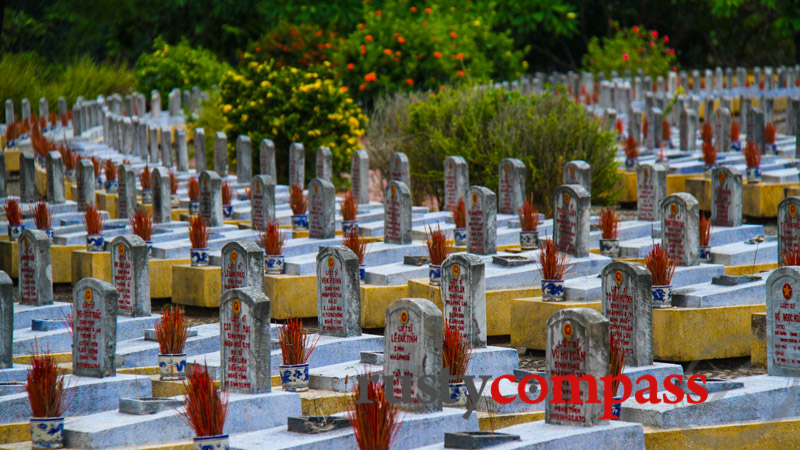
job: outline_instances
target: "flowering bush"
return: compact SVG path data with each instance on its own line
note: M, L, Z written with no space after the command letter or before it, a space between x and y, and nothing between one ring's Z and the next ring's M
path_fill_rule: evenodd
M169 92L176 87L182 90L190 89L194 86L206 89L219 83L223 75L230 67L226 63L219 61L213 53L204 49L191 47L185 40L175 45L170 45L159 37L154 41L152 53L145 53L140 56L135 65L137 84L137 89L149 97L149 93L154 89L158 90L161 94L162 106L167 106Z
M676 70L675 50L668 47L669 39L667 35L660 36L657 30L648 30L643 27L635 26L631 28L621 29L615 24L617 31L613 39L593 37L590 41L586 53L583 57L583 64L584 68L594 73L603 72L609 75L611 71L615 70L621 75L627 68L634 72L641 67L646 74L653 76L664 75L670 70Z
M457 82L466 78L481 79L497 78L512 79L519 77L527 65L522 60L522 52L513 51L513 42L507 34L492 31L493 11L484 5L479 12L472 3L442 1L428 7L420 6L402 0L383 4L385 9L366 10L364 21L346 40L335 56L338 71L344 83L358 100L367 102L381 94L401 90L442 90L446 84Z
M266 33L258 40L250 43L247 48L247 53L251 61L265 62L273 59L275 68L286 66L306 68L310 65L317 64L330 60L332 52L340 43L341 39L337 37L336 33L323 31L315 26L306 24L295 25L283 22ZM240 59L245 55L241 54Z
M225 122L229 145L234 145L236 137L241 134L249 135L253 142L254 161L258 161L259 142L264 138L272 139L275 145L277 163L288 165L290 143L301 142L306 149L306 161L313 161L318 147L327 146L331 149L334 174L349 170L349 162L353 151L359 147L359 138L363 136L366 119L361 110L348 95L347 89L335 82L329 61L306 70L285 66L278 68L271 62L251 61L241 66L238 73L229 70L220 84L220 105ZM313 176L314 164L306 163L307 176ZM288 173L288 168L278 168L281 177Z

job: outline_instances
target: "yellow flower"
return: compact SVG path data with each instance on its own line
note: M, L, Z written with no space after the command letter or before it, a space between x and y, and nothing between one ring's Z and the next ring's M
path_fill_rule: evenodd
M247 121L249 117L247 114L243 114L242 117L242 121Z
M344 101L347 101L345 102L349 104L353 103L353 100L350 98L348 98Z
M291 68L290 71L293 74L295 74L299 71L295 68Z
M268 92L270 93L267 93L267 98L271 98L273 97L273 93L272 92Z
M225 104L227 105L224 105L223 110L224 113L229 113L233 108L233 106L229 104Z
M262 81L260 85L263 89L264 88L268 87L270 83L269 82L265 80L266 81Z
M481 22L476 20L474 23L474 26L479 27L481 24Z
M277 135L278 134L278 130L275 128L273 128L272 131L273 135Z
M258 65L258 63L254 61L250 62L249 66L253 68L257 67Z
M254 101L250 101L250 106L252 107L256 107L256 102Z

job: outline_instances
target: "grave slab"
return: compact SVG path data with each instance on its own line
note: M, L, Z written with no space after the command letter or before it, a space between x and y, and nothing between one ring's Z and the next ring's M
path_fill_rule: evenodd
M764 234L764 229L763 225L746 224L739 227L712 227L711 233L710 244L713 250L714 247L747 240ZM644 258L650 250L654 244L661 243L661 238L642 238L625 241L620 242L620 258Z
M134 339L117 342L116 357L117 368L127 368L153 366L157 364L157 357L160 350L157 342L149 341L143 337ZM215 323L201 325L190 328L190 332L195 331L196 335L187 339L185 344L184 351L188 356L203 354L219 351L220 340L219 333L219 325Z
M711 247L712 261L716 264L721 264L727 266L735 266L754 265L772 263L778 263L778 244L777 240L769 240L759 243L737 242L716 247Z
M706 282L693 285L674 290L672 305L678 307L690 307L695 308L723 306L764 304L766 280L769 273L751 275L758 278L753 281L733 286L727 286Z

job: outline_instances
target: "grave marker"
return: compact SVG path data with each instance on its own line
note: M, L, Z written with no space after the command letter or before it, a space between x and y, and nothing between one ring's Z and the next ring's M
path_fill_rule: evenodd
M662 216L661 221L662 237L661 244L668 258L680 266L693 266L699 264L699 205L695 197L687 193L677 193L669 196L663 200L661 204Z
M777 224L778 250L777 259L780 264L784 252L792 252L800 250L800 197L787 197L779 203L777 213Z
M172 139L171 132L169 127L164 127L161 131L161 157L162 165L168 168L172 168L173 164L173 160Z
M236 288L223 293L220 302L220 333L222 344L220 350L220 361L222 388L229 392L250 394L271 392L271 380L270 355L271 351L270 328L270 300L261 292L252 288Z
M78 163L77 170L77 196L76 201L78 211L85 211L87 206L95 203L95 187L96 181L94 175L94 166L91 160L83 157Z
M7 182L6 178L7 176L6 169L6 165L5 156L0 159L0 198L4 198L8 196L7 191Z
M451 210L458 204L459 200L465 197L469 188L469 169L467 164L463 157L459 156L450 156L445 159L444 164L444 176L445 210Z
M277 172L276 168L274 144L271 139L262 139L260 146L260 174L271 176L273 180L277 180Z
M408 158L405 153L399 152L394 152L391 158L390 165L390 181L399 181L405 184L409 189L411 188L410 167Z
M314 178L309 182L308 189L308 211L309 237L315 239L331 239L335 237L335 188L330 181L318 178Z
M324 336L347 337L361 336L361 304L358 257L349 248L339 245L321 247L316 257L317 299L319 334Z
M171 222L172 213L171 196L171 180L167 169L159 166L154 168L151 173L151 182L153 199L152 200L152 214L154 223L167 223Z
M219 131L215 133L214 150L214 171L221 177L227 177L228 171L228 160L227 137L223 131Z
M200 173L207 170L207 165L205 133L203 128L197 128L194 132L193 143L194 147L195 169L196 173Z
M415 387L420 376L431 376L434 387L438 390L438 377L442 370L443 314L431 300L416 298L404 298L393 303L386 309L385 328L383 377L392 377L391 391L386 395L393 395L395 399L402 399L404 390L408 392L411 403L402 403L412 412L433 412L442 410L441 400L437 396L430 402L419 402L423 394ZM401 377L406 377L405 382Z
M6 272L0 271L0 369L12 367L13 363L13 342L14 320L14 307L13 282Z
M660 221L661 217L661 202L666 197L667 187L667 170L662 164L646 162L639 165L637 169L637 200L638 220L645 221Z
M316 154L316 177L332 181L332 157L330 149L327 147L319 147Z
M149 159L150 163L157 163L160 161L159 142L159 129L156 127L149 127ZM112 130L114 128L112 125Z
M718 109L715 113L715 119L714 124L715 128L714 135L714 145L718 153L719 152L726 152L731 150L731 130L732 120L730 110L723 106Z
M351 186L354 197L358 204L368 204L370 200L369 189L369 160L368 153L362 149L353 152L351 163Z
M399 181L390 181L386 188L384 198L384 242L388 244L410 244L412 240L412 230L411 223L412 205L411 194L408 187L403 183Z
M240 183L250 183L252 179L252 144L248 135L241 135L237 137L236 143L237 165L237 181Z
M221 180L219 175L213 171L203 171L199 178L199 200L200 214L205 221L208 227L213 227L222 226L223 220L221 186Z
M586 308L571 308L561 310L552 315L547 321L546 342L546 376L549 386L545 407L545 420L547 424L590 427L598 424L603 413L604 383L598 381L609 373L609 321L597 311ZM585 375L597 379L597 398L601 399L601 403L587 403L589 391L587 381L579 382L581 403L553 403L554 377L564 377L573 375L579 379ZM571 399L572 382L562 380L561 387L562 399Z
M47 120L49 121L49 107L47 99L45 97L41 97L39 101L39 118L43 117Z
M30 120L32 116L30 103L28 98L24 98L21 100L22 120L23 121L30 121Z
M188 152L187 145L186 130L182 128L177 128L175 132L175 151L177 168L178 172L187 172L189 168Z
M491 255L496 253L497 227L496 219L497 211L497 197L490 189L480 186L472 186L467 194L465 204L467 216L467 221L466 225L467 231L467 252L480 255Z
M53 204L61 204L66 202L65 194L64 175L64 166L61 154L57 151L52 151L47 153L46 162L47 194L47 202Z
M649 270L640 264L630 262L614 261L607 265L602 272L602 313L609 321L609 336L619 343L625 354L625 365L635 367L653 365L653 352L652 343L653 339L652 310L652 276Z
M275 183L272 177L268 175L257 175L253 177L251 185L251 206L252 226L254 230L264 232L267 227L267 221L275 218Z
M44 231L32 229L24 229L19 237L18 242L19 300L20 305L32 305L36 306L49 305L53 303L52 271L50 250L51 242L49 237Z
M304 146L300 143L293 143L290 145L289 180L290 186L298 187L302 189L305 185L305 151Z
M737 227L742 225L742 207L743 185L742 174L737 170L733 170L729 167L725 166L717 166L712 171L712 197L711 201L712 225L716 226L731 227Z
M35 175L36 171L35 160L35 155L31 152L21 152L20 157L20 194L22 203L32 203L36 201L37 196L35 188Z
M137 155L141 157L144 160L146 160L148 153L148 127L145 121L141 120L142 121L138 124L137 133L137 137L139 144L139 151Z
M118 170L118 188L117 211L117 218L128 218L134 215L137 202L136 191L136 176L132 167L126 164L120 164Z
M5 104L5 125L9 125L15 121L14 104L12 99L6 99Z
M151 90L151 118L156 119L160 118L161 110L161 99L159 91L155 90Z
M449 256L442 264L441 292L443 307L443 314L446 326L454 326L466 336L472 348L479 348L486 347L487 341L487 322L485 276L485 265L482 259L478 256L466 253L457 253Z
M502 214L509 214L514 215L518 214L519 209L524 205L525 197L526 181L527 170L523 162L518 159L512 158L506 158L499 164L499 212Z
M560 251L576 257L585 257L589 255L589 242L591 196L582 186L573 184L571 185L563 185L557 188L554 193L554 215L553 240Z
M77 283L73 290L73 375L102 378L116 375L116 357L115 359L117 330L118 294L116 289L109 283L91 278L84 278Z
M122 235L113 239L111 243L111 274L112 282L118 293L118 315L133 317L145 317L151 315L150 286L150 276L148 254L148 245L142 238L136 235Z
M591 167L587 162L580 160L576 160L574 161L570 161L565 164L563 171L563 176L564 184L575 184L580 185L589 193L591 193L591 184L592 178Z
M246 240L248 241L235 241L227 243L223 247L221 252L222 260L222 271L221 292L224 293L231 289L250 287L255 289L260 292L263 292L264 278L264 250L254 241Z

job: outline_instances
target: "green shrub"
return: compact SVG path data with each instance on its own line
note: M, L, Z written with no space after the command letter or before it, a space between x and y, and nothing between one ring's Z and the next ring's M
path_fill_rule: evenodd
M380 95L401 90L441 90L445 85L469 78L479 80L496 79L516 79L527 66L522 60L521 53L513 50L513 42L507 34L492 31L494 12L488 7L449 1L441 1L428 7L418 6L403 0L382 5L386 8L366 10L364 21L345 41L342 47L336 52L335 59L339 75L360 102L367 105Z
M617 165L614 160L616 150L613 134L599 131L601 124L563 94L546 94L539 96L523 96L519 93L491 89L481 90L467 86L433 95L399 94L378 101L368 129L366 146L384 178L388 179L388 159L395 150L405 152L409 159L412 181L412 192L417 202L434 198L443 205L443 161L447 156L460 155L469 163L470 185L482 185L498 192L498 166L502 159L512 157L522 160L528 168L527 191L534 194L535 205L548 215L552 212L552 193L562 182L562 168L567 161L579 159L587 161L592 166L592 195L594 204L615 203L618 193Z
M237 136L243 134L249 135L253 143L254 161L258 161L257 156L261 139L268 138L274 142L280 182L285 182L288 175L288 157L289 147L292 142L302 142L306 151L306 175L313 178L314 170L314 158L318 147L327 146L331 150L334 176L349 169L352 152L359 147L359 139L363 136L366 118L348 94L347 89L334 80L331 64L327 62L306 70L285 66L278 68L271 62L261 63L251 61L241 66L238 73L229 70L220 84L221 108L225 120L230 154Z
M21 110L20 103L22 99L27 97L31 103L31 111L36 113L38 105L38 100L43 93L42 80L46 73L46 67L42 60L34 53L21 53L17 54L5 54L0 61L0 71L3 75L3 81L0 85L0 101L4 104L6 99L13 99L15 114L21 117ZM5 123L5 107L2 114Z
M245 63L254 60L260 62L274 60L274 67L279 68L285 66L304 68L330 60L334 49L341 45L341 39L333 32L326 32L313 25L303 24L295 25L286 22L282 22L266 33L259 39L249 44L247 48L249 59Z
M223 75L231 67L226 63L222 62L211 52L202 48L193 48L184 39L176 45L170 45L159 37L154 41L152 53L145 53L140 56L135 65L136 73L137 89L148 97L152 90L158 90L161 95L162 107L167 105L169 92L174 88L187 89L197 86L205 90L219 83Z
M587 48L587 52L583 57L583 65L585 69L594 73L603 72L608 76L614 69L621 75L626 69L630 69L633 74L637 69L642 68L646 74L653 76L664 75L675 67L676 61L674 49L668 48L669 36L660 36L656 30L648 30L640 26L635 26L631 28L621 29L614 23L618 30L613 38L604 38L592 37Z

